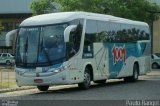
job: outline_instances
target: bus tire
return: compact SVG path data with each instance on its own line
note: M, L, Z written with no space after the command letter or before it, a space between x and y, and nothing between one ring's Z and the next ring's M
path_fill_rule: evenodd
M157 63L153 63L152 65L152 69L158 69L158 67L159 67Z
M41 91L46 91L50 88L49 87L48 85L44 86L37 86L38 90Z
M134 64L133 69L133 75L129 77L125 77L124 80L124 81L129 82L136 82L138 79L139 73L139 69L138 64Z
M6 62L6 66L7 64L8 66L12 64L11 63L8 59Z
M94 83L98 83L101 84L106 83L106 79L102 80L94 81Z
M83 90L89 89L91 80L91 76L90 71L88 68L85 68L84 77L84 81L83 82L78 84L78 87L81 89L85 89Z

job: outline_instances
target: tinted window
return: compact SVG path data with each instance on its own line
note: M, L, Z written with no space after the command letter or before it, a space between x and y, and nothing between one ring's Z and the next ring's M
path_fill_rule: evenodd
M86 23L86 27L85 32L86 30L84 43L83 56L85 58L92 58L93 56L93 42L95 42L99 40L98 36L97 33L98 35L97 30L97 22L95 21L89 20L88 19Z
M156 53L154 54L158 57L160 57L160 53Z
M97 21L88 20L86 24L86 28L85 32L86 30L85 37L85 45L90 45L92 43L98 41L96 40L100 38L98 38L97 27Z
M77 25L77 27L72 33L70 39L73 44L74 42L74 48L77 53L80 47L80 44L82 35L83 23L84 21L81 19L77 19L73 21L72 20L71 24L76 25Z
M146 29L142 28L145 26L139 26L126 24L118 23L111 23L110 25L110 29L109 33L110 37L108 38L111 38L107 41L112 42L135 42L139 40L149 40L149 34Z
M98 33L97 35L99 35L95 38L97 38L96 41L98 42L102 42L106 41L107 37L108 38L109 24L108 22L101 21L97 21Z
M7 57L7 54L3 54L2 57Z
M81 42L82 33L83 25L84 21L81 19L77 19L72 21L71 20L70 25L77 25L77 28L71 31L69 39L69 42L67 44L67 52L68 58L69 58L76 54L79 50Z

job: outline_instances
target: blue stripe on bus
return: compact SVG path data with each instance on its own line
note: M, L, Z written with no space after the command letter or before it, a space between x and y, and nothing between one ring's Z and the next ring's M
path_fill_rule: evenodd
M109 52L109 68L110 78L116 78L123 66L124 63L125 65L125 62L123 61L125 61L131 56L138 57L142 56L145 49L146 45L145 43L140 45L139 47L138 44L139 43L104 43L104 47L107 48L108 48ZM125 57L126 60L124 60L124 58L121 58L122 60L114 62L114 56L113 51L112 51L115 46L117 51L118 49L116 48L121 48L122 51L122 48L125 48L125 52L126 56ZM119 57L118 59L120 59Z

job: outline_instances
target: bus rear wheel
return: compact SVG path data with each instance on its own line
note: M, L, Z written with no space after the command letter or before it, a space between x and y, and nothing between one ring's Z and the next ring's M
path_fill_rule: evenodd
M129 77L125 77L124 80L124 81L129 82L136 82L138 80L139 72L139 68L137 64L134 64L133 69L133 75Z
M41 91L46 91L50 88L49 87L48 85L44 86L37 86L38 90Z
M153 63L152 66L153 69L157 69L158 68L158 64L157 63Z
M83 82L78 84L78 87L81 89L89 89L91 80L91 77L90 72L88 68L86 68L84 74L84 81Z

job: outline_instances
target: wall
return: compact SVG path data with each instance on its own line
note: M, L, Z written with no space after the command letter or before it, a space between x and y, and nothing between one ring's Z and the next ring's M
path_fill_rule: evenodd
M156 21L155 21L153 25L153 53L160 53L160 19Z

